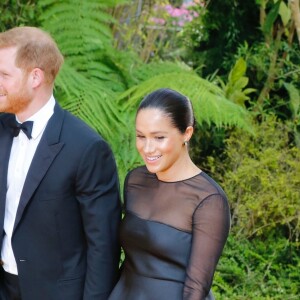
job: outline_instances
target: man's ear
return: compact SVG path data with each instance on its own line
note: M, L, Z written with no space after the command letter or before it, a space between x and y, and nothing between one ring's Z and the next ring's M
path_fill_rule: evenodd
M32 88L36 88L40 86L44 81L45 79L44 72L39 68L34 68L31 72L30 77L31 75L31 84Z

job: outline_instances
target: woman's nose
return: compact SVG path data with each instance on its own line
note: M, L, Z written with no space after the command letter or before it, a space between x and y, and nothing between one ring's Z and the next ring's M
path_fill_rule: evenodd
M149 140L146 140L144 146L144 152L146 153L150 153L154 152L155 148L153 141L152 142L149 138Z

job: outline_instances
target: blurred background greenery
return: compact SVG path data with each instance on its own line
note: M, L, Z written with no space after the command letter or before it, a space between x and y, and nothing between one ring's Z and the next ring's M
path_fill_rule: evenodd
M109 142L115 154L122 186L125 175L130 169L142 163L135 149L134 117L138 103L148 92L161 87L173 88L187 95L193 103L197 121L195 134L191 143L190 151L195 162L220 183L229 197L232 215L232 225L231 234L216 272L213 288L216 299L300 299L300 268L299 245L300 219L300 71L299 63L300 29L299 0L172 0L60 0L2 0L0 4L1 13L0 26L1 31L17 26L38 26L51 33L65 56L65 63L56 82L55 96L62 106L87 122Z

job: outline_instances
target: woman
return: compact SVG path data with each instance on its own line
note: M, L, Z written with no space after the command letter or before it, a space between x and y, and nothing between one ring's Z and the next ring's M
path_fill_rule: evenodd
M168 89L160 89L148 95L140 104L136 118L136 146L146 165L133 170L127 175L124 194L125 216L121 228L121 240L125 255L121 277L109 298L111 300L189 300L214 299L210 290L215 269L228 235L230 224L230 214L226 196L217 183L195 165L190 158L188 150L188 143L193 133L194 118L191 103L186 97L175 91Z

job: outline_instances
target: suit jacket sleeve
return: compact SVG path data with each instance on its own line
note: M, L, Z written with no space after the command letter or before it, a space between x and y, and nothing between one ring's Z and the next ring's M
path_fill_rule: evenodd
M121 213L119 193L119 185L116 167L112 152L104 140L98 140L90 145L85 151L79 163L76 181L76 196L79 201L87 244L87 267L84 291L84 300L101 300L107 299L110 292L118 279L118 269L120 253L119 238L119 224L121 217Z

